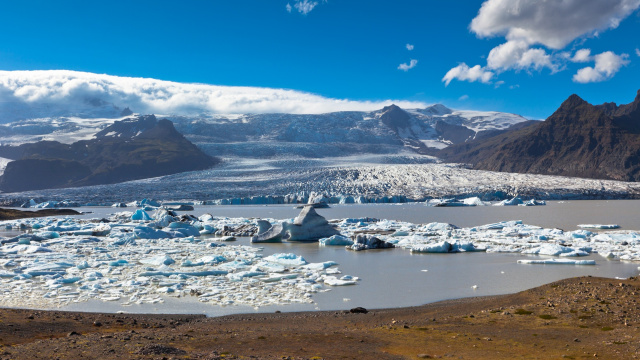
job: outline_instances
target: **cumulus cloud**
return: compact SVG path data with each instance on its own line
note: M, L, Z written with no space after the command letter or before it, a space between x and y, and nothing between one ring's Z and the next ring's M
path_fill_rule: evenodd
M592 61L591 53L591 49L581 49L577 51L571 59L572 62L580 63Z
M619 23L634 11L640 7L640 0L549 0L545 1L533 0L489 0L484 2L478 14L471 22L470 29L480 37L504 36L508 40L523 40L530 44L542 44L549 48L558 50L563 48L575 39L584 35L592 35L599 31L618 27Z
M487 59L487 66L491 69L503 71L508 70L522 70L532 68L538 70L545 67L555 70L556 66L552 63L550 55L547 54L545 50L537 48L533 49L524 41L517 40L513 40L500 45L491 50Z
M287 3L285 7L286 7L287 12L291 13L292 11L292 6L289 4L291 3Z
M450 70L449 70L443 78L442 81L445 82L445 86L448 86L452 80L467 81L472 82L479 81L483 83L490 83L494 73L485 69L479 65L473 67L469 67L466 63L462 63Z
M414 45L410 44L406 44L406 46L407 50L412 51L414 49Z
M640 57L640 49L638 48L635 49L636 55Z
M618 55L610 51L608 51L594 56L595 60L595 63L594 67L586 67L579 70L573 77L573 82L584 83L601 82L610 79L619 71L621 67L626 65L629 63L627 54Z
M413 68L417 65L418 61L419 60L411 59L409 63L403 63L398 66L398 69L401 70L405 71L405 72Z
M487 58L487 68L499 72L510 70L540 70L546 67L553 72L560 71L565 61L581 62L594 61L587 49L579 50L572 58L565 52L558 52L576 39L594 36L605 30L617 28L619 23L640 7L640 0L508 0L487 0L482 5L477 15L470 24L470 30L481 38L504 37L506 42L492 49ZM605 73L600 73L606 78L611 78Z
M469 96L465 94L465 95L460 96L458 100L460 101L464 101L469 99Z
M94 109L97 106L117 106L121 108L128 107L137 112L170 115L191 115L205 113L237 114L258 113L284 113L313 114L340 111L372 111L394 103L402 107L412 108L427 107L426 103L393 100L383 101L357 101L328 98L314 94L293 90L266 88L221 86L201 84L188 84L145 78L132 78L71 71L57 70L55 71L0 71L0 110L4 120L21 117L24 110L30 110L32 115L40 111L44 114L56 113L68 115Z

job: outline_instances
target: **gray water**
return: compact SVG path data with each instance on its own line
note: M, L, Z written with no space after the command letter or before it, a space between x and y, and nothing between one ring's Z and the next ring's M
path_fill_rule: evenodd
M598 223L603 224L618 224L624 229L640 229L640 200L578 200L580 201L548 202L546 206L536 206L532 207L512 206L501 207L491 206L465 207L430 207L420 203L394 204L363 204L333 205L326 209L317 209L317 212L328 219L358 218L365 217L404 221L418 224L434 222L446 222L462 227L472 227L507 220L523 220L524 223L549 228L560 228L567 231L577 229L578 224ZM301 211L292 205L227 205L223 206L196 206L194 212L188 212L197 216L207 213L217 217L231 217L289 219L294 218ZM105 217L112 213L120 211L133 211L133 208L83 207L75 210L93 212L82 217Z
M585 258L597 260L595 266L539 265L516 264L518 259L529 259L546 257L496 253L426 254L414 254L402 249L375 250L358 252L347 251L342 247L319 247L317 243L285 243L279 244L262 244L264 257L274 253L291 252L303 256L308 262L336 261L343 274L361 277L358 285L331 288L330 292L314 294L315 305L301 305L272 306L256 309L239 306L221 307L200 303L194 298L169 299L163 304L123 307L113 303L92 302L69 305L66 310L174 313L203 313L213 317L234 313L315 310L340 310L355 307L378 308L411 306L457 298L513 293L566 278L586 275L614 278L625 278L638 275L638 264L618 261L609 261L596 254ZM506 220L522 220L528 224L571 230L584 223L616 223L627 229L640 229L640 201L574 201L562 203L554 202L538 207L491 207L441 208L427 207L422 204L336 205L328 209L318 209L318 213L330 219L366 217L407 221L416 223L447 222L463 227L474 226ZM197 206L193 215L209 213L215 216L287 219L295 217L301 211L291 206ZM84 216L99 217L121 210L108 208L93 208L94 213ZM235 244L251 245L247 238L241 238Z

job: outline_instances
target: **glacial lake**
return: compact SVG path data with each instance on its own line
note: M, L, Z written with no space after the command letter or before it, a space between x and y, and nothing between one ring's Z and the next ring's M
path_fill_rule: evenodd
M302 256L310 262L336 261L343 274L362 278L355 286L330 287L330 292L313 294L315 304L271 306L256 309L244 306L215 306L197 301L196 297L168 298L162 304L121 306L117 303L94 301L69 305L64 310L151 313L200 313L213 316L241 313L285 311L343 310L358 306L376 308L414 306L448 299L513 293L566 278L587 275L614 278L637 276L639 263L608 260L597 254L582 258L596 260L596 266L550 265L529 265L517 264L518 259L541 259L550 257L507 253L414 254L402 249L373 250L357 252L348 251L341 247L321 247L316 243L285 243L261 244L264 256L276 253L291 252ZM619 224L625 230L640 229L640 201L632 200L606 201L584 201L547 202L547 206L529 207L476 207L436 208L417 203L399 204L334 205L327 209L317 209L318 213L329 219L368 217L399 220L417 223L448 222L461 227L475 226L506 220L522 220L527 224L573 230L581 223ZM198 215L209 213L215 216L258 218L291 219L300 212L291 205L245 206L197 206L191 214ZM103 217L118 211L129 211L133 209L95 208L84 207L76 210L93 212L82 217ZM229 245L251 245L248 238L240 238Z

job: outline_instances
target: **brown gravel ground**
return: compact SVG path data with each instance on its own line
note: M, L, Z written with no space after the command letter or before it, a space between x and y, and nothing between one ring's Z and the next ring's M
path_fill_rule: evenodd
M290 313L249 314L210 318L199 316L106 314L0 309L0 359L404 359L432 358L455 359L583 359L587 358L616 359L632 359L640 357L640 279L619 280L588 277L581 277L557 282L511 295L456 300L408 308L372 310L365 314L346 311Z

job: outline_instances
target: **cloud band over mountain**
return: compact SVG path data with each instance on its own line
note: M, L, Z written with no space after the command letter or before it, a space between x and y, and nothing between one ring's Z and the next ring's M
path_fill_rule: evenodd
M18 119L24 115L32 117L45 110L48 114L69 115L76 113L90 112L96 108L114 105L121 108L130 107L134 112L143 113L190 115L203 113L242 114L249 113L279 113L312 114L341 111L369 111L379 109L392 103L405 108L426 107L425 103L393 100L379 101L358 101L328 98L319 95L293 90L251 87L222 86L190 83L181 83L145 78L132 78L82 72L59 70L48 71L0 71L0 109L5 117L4 122Z

